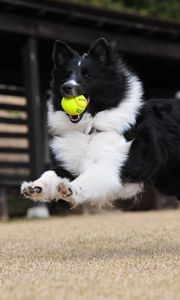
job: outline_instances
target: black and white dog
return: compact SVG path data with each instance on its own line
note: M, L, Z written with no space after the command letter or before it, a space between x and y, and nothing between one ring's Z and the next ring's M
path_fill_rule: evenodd
M151 181L159 191L168 195L174 195L180 200L180 102L176 100L149 100L144 102L142 98L143 91L141 82L127 67L117 53L104 38L100 38L92 44L87 54L81 56L64 43L59 41L55 43L53 58L54 65L51 84L52 92L52 98L49 104L48 121L50 132L54 136L50 147L56 161L57 169L53 171L47 171L40 178L33 182L24 182L21 188L22 194L34 200L47 201L63 199L75 205L88 201L102 205L106 204L118 198L128 199L137 195L143 190L144 182ZM89 102L86 111L77 118L66 114L61 107L61 100L63 96L70 97L81 95L85 95Z

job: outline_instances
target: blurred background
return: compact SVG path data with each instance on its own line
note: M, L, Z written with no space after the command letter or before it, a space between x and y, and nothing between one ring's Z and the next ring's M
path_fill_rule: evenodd
M5 220L11 217L35 216L46 217L50 214L89 213L97 212L87 207L81 207L72 211L65 202L61 201L57 203L48 205L34 204L29 200L22 198L19 194L19 188L22 180L34 180L44 171L51 167L48 148L48 138L46 123L46 101L48 97L52 63L52 51L54 40L59 39L68 43L80 52L87 51L90 43L97 38L103 36L109 40L117 41L120 52L131 67L144 82L145 97L166 98L180 98L180 0L174 0L92 0L66 1L50 0L0 0L0 218ZM138 202L128 201L124 203L120 200L115 203L115 209L132 210L142 210L159 209L169 207L178 208L178 203L176 199L160 195L149 183L146 187L146 191Z

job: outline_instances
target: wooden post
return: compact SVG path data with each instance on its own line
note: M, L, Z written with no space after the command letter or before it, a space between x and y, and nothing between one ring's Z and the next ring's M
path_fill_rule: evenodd
M6 193L6 188L4 187L0 187L0 220L4 220L3 221L7 220L9 216L8 215L8 209Z
M38 61L37 46L37 42L35 38L29 37L26 44L24 47L23 52L23 65L24 69L25 89L25 95L27 99L28 119L29 130L30 152L31 176L31 180L38 178L41 174L43 170L43 160L44 156L43 151L43 147L42 143L43 143L42 133L41 110L40 91L39 72Z
M45 125L41 123L43 121L40 89L39 70L38 61L37 40L33 37L29 37L26 44L23 49L23 65L24 69L25 89L25 93L27 100L28 124L29 131L30 153L31 179L32 180L36 179L42 174L44 167L44 158L43 135L44 130L41 128ZM31 216L36 217L47 217L49 214L48 210L45 204L42 205L38 203L34 204L33 213L31 212ZM28 211L26 215L30 215ZM39 209L41 205L41 211Z

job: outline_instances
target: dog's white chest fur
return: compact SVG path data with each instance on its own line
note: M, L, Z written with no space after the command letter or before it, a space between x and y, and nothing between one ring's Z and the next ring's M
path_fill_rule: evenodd
M130 144L125 141L124 137L117 133L112 131L107 132L93 133L89 135L80 132L74 131L68 133L61 137L56 136L53 140L51 146L52 150L55 155L57 161L62 165L70 172L76 176L78 176L84 172L90 165L95 164L105 164L118 172L119 166L127 159L127 155L129 151Z

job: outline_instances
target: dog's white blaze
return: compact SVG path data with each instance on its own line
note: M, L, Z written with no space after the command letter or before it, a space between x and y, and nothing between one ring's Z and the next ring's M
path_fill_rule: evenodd
M78 85L78 83L74 80L76 79L71 79L68 81L66 81L66 83L74 85Z
M80 67L82 62L82 57L78 62L78 67Z

